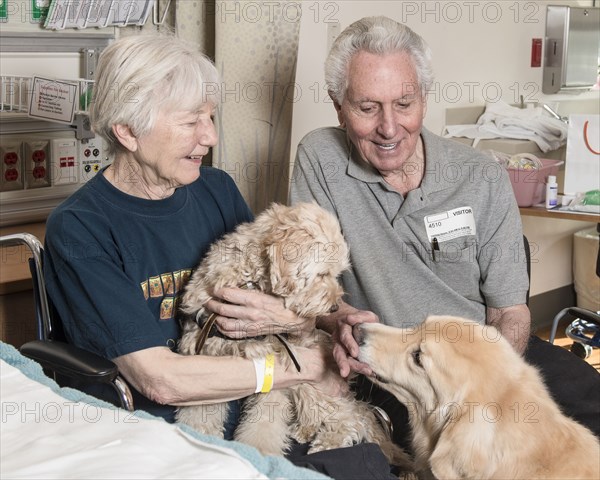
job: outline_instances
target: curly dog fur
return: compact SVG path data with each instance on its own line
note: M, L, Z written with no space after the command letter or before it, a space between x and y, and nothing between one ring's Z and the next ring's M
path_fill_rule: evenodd
M252 284L262 291L283 298L286 308L305 318L316 318L335 309L344 293L336 278L349 266L348 249L336 218L313 202L290 206L275 204L258 216L254 222L243 224L214 244L187 284L182 301L182 310L188 317L184 324L179 350L183 354L194 355L201 329L193 318L205 319L207 315L203 306L220 287ZM346 446L365 441L379 443L389 459L401 464L408 463L402 451L392 443L367 404L356 400L350 392L345 398L332 398L307 384L255 394L245 399L240 424L235 431L234 439L253 446L265 454L284 455L293 439L301 443L311 442L309 453ZM252 359L274 352L278 362L285 362L287 368L294 368L281 343L272 334L259 338L232 339L216 336L208 337L201 354L219 356L234 355ZM204 433L223 436L224 420L227 416L227 403L180 407L176 419ZM297 331L286 331L289 344L307 347L317 345L331 352L333 342L325 332L316 330L308 334Z

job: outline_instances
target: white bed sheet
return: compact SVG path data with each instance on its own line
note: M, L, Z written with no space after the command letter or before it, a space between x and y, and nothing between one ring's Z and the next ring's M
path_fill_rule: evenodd
M170 478L185 479L261 479L268 478L233 450L201 441L190 436L175 425L156 419L142 418L120 409L110 409L86 403L71 401L57 394L48 387L30 379L18 369L0 359L1 388L0 392L1 412L0 475L3 479L38 478L51 479L79 479L83 478L124 479Z

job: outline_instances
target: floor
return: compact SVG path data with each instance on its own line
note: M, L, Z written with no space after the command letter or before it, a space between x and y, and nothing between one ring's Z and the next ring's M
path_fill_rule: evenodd
M568 350L572 347L573 341L565 335L565 330L570 322L568 319L563 322L559 323L556 334L554 344L558 345ZM600 349L594 348L590 356L586 358L586 361L596 368L600 373ZM549 339L551 329L549 326L548 328L539 330L536 333L539 337L546 340Z

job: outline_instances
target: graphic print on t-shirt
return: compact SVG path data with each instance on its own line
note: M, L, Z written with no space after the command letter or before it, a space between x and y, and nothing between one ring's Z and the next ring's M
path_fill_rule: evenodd
M191 275L192 269L185 269L174 272L170 272L152 276L139 284L146 300L162 297L160 309L160 320L168 320L173 318L179 304L180 294L184 286Z

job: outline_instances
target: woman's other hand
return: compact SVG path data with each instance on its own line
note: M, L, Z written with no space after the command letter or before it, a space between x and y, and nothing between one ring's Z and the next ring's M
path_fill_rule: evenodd
M217 314L216 323L219 331L228 337L237 339L277 333L301 333L308 334L315 329L315 320L300 317L285 307L283 299L255 290L236 288L222 288L214 293L213 298L207 302L205 306L208 310Z

